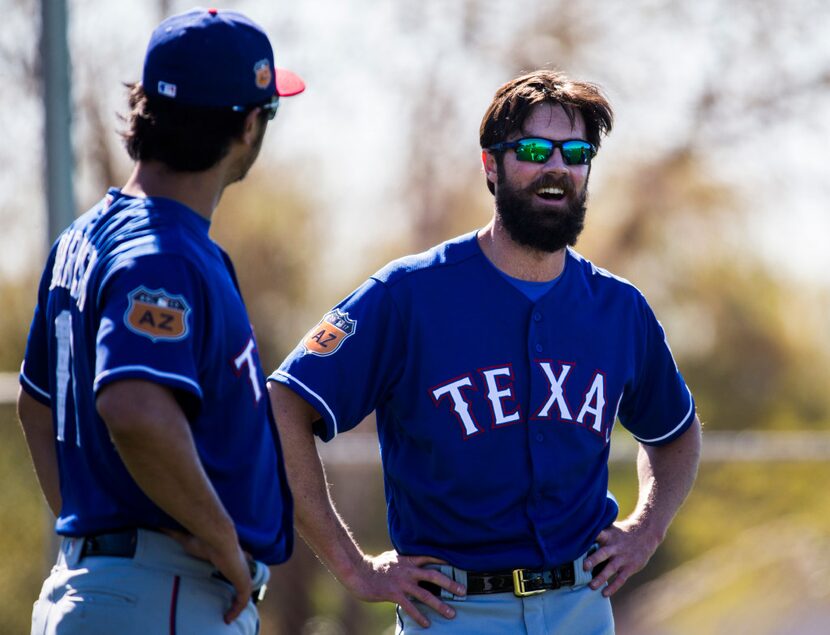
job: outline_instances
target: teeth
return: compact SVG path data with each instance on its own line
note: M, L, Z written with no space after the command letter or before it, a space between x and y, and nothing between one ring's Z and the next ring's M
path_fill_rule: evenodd
M564 190L560 188L552 187L546 188L541 188L536 192L539 194L564 195Z

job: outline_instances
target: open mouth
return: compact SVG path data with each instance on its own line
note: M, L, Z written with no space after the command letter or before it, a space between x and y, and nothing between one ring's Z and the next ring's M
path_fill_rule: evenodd
M536 190L536 195L545 200L558 201L564 199L566 194L564 189L559 187L543 187Z

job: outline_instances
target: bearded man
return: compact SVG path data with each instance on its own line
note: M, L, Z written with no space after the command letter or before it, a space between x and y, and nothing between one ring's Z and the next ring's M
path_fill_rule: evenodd
M299 532L335 575L359 599L398 603L398 633L542 634L606 634L615 631L609 597L649 561L694 482L699 459L701 433L693 399L673 359L663 330L638 288L596 266L571 249L583 227L591 162L613 122L611 107L597 86L546 69L511 80L498 90L480 125L483 170L495 201L494 215L484 228L387 265L325 315L269 379L269 389L284 447ZM329 442L376 410L393 551L376 556L364 555L332 505L313 435ZM608 488L609 433L617 420L638 440L639 503L630 515L618 521L619 506Z

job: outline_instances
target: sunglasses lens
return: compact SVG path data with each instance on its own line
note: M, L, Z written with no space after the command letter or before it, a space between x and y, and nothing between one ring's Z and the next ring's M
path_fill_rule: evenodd
M265 103L260 107L265 111L268 121L273 120L276 116L277 112L279 108L279 99L277 96L273 96L270 101Z
M517 159L521 161L526 161L538 163L545 163L550 157L553 150L553 145L550 141L543 139L523 139L518 141L517 145L515 149Z
M561 148L564 162L569 165L589 164L593 156L592 146L588 143L583 141L568 141L563 143Z

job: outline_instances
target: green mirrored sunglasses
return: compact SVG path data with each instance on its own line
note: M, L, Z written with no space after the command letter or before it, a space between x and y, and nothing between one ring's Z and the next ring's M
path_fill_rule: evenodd
M517 160L526 162L545 163L552 155L555 148L560 148L564 163L568 165L588 165L598 150L586 140L574 139L558 141L542 138L524 138L519 140L497 143L487 148L488 151L505 151L509 149L515 150Z

